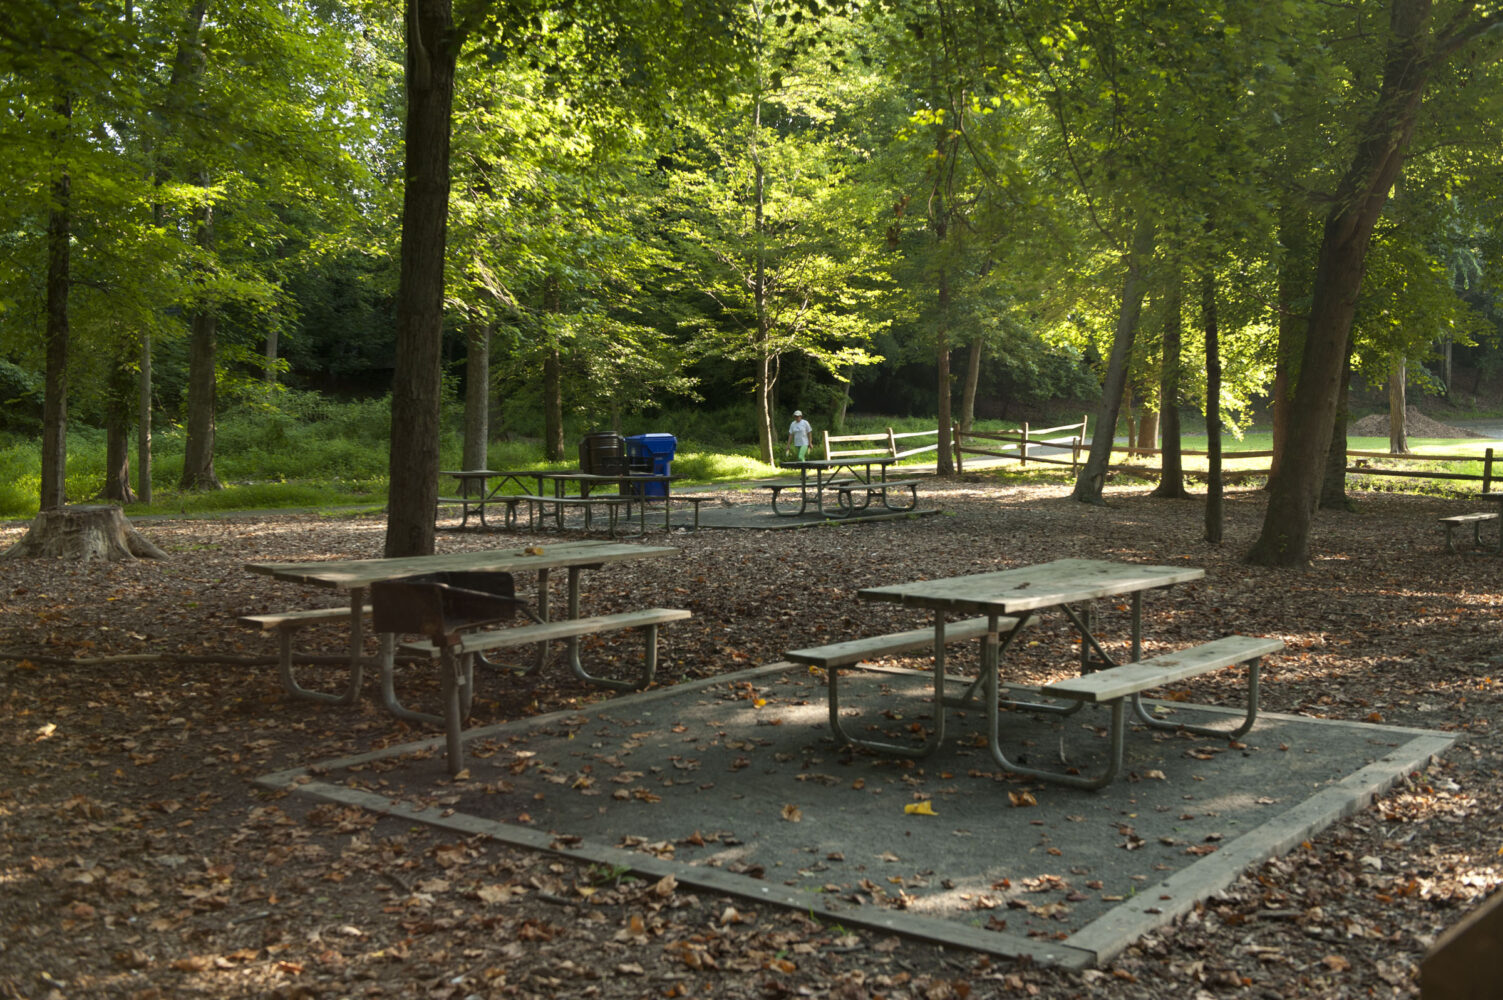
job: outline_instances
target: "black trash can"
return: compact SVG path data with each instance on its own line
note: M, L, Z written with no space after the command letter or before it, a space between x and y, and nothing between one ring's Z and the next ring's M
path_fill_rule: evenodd
M579 461L581 472L597 475L617 475L628 471L624 438L619 434L611 432L598 432L585 435L579 445Z
M643 471L658 475L671 475L671 464L676 452L676 437L667 433L648 433L629 436L625 440L628 460L634 471ZM642 483L643 495L650 497L666 497L668 493L667 483Z

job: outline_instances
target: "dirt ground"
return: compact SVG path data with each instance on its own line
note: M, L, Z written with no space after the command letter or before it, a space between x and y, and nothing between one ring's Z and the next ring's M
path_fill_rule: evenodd
M588 608L597 614L651 603L690 609L696 617L667 629L662 680L702 677L781 658L783 650L909 626L890 606L857 603L856 588L1080 556L1203 566L1205 581L1176 589L1155 613L1149 653L1235 632L1282 637L1287 649L1264 673L1265 710L1441 729L1460 736L1450 756L1286 856L1261 865L1186 919L1126 950L1107 968L1080 973L986 960L974 954L822 925L804 916L645 881L330 806L314 806L253 786L255 775L425 736L367 700L349 709L288 700L266 662L273 640L235 626L240 615L338 603L334 595L247 574L245 562L379 556L385 526L379 519L268 515L149 522L138 525L170 558L111 564L21 560L4 563L0 614L0 998L322 997L807 997L942 1000L972 997L1413 997L1425 949L1499 882L1503 761L1498 556L1444 553L1436 517L1478 508L1474 501L1388 494L1357 495L1357 512L1319 514L1315 563L1301 572L1251 568L1239 561L1262 523L1261 493L1231 494L1223 546L1202 542L1200 500L1152 500L1143 486L1111 487L1105 509L1075 504L1062 484L1014 486L979 478L923 488L941 516L800 531L673 533L677 557L614 567L587 580ZM489 678L475 709L476 724L589 704L602 698L553 667L536 683ZM520 545L527 536L442 533L439 551ZM1192 684L1193 700L1237 704L1236 673ZM306 629L299 643L310 652L341 653L340 628ZM1041 680L1069 669L1027 648L1016 662ZM410 702L433 698L431 677L415 670L401 679ZM20 525L0 529L0 546L20 537ZM716 502L766 502L749 494L727 494Z

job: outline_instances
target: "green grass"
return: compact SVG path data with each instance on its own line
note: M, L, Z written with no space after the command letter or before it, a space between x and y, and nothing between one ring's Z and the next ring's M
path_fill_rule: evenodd
M128 505L129 515L200 513L263 509L381 509L387 494L389 407L385 400L337 403L307 393L287 393L271 405L243 406L222 415L216 441L216 472L225 489L193 493L177 489L183 462L182 428L161 426L154 435L153 503ZM697 412L661 415L652 426L679 434L672 472L681 477L679 488L775 477L779 470L758 460L752 434L736 433L733 414L718 424ZM40 481L38 440L0 437L0 518L30 518L37 512ZM67 491L72 503L96 499L104 477L104 435L98 429L75 427L68 441ZM537 440L518 439L491 443L488 459L489 468L522 470L572 468L575 460L547 461ZM1410 440L1414 452L1476 456L1476 460L1443 462L1436 468L1481 475L1483 450L1503 444L1479 439L1422 439ZM1271 449L1271 435L1256 428L1239 439L1223 439L1227 472L1266 470L1268 458L1238 459L1236 453ZM898 433L933 430L933 419L862 416L849 419L842 435L884 432L889 425ZM461 452L459 406L447 407L440 452L440 468L458 468ZM1068 466L1009 466L999 474L1014 480L1034 481L1070 475ZM1362 480L1385 489L1431 490L1445 481L1369 476ZM1387 438L1361 438L1349 440L1351 450L1386 451ZM932 450L899 462L900 466L934 465ZM1205 437L1188 433L1182 440L1185 450L1205 450ZM988 420L975 425L982 432L1017 428L1016 424ZM1185 466L1192 474L1205 468L1204 457L1186 456ZM934 438L899 440L899 448L922 446ZM1157 456L1134 458L1131 463L1156 469ZM675 430L679 427L700 429L705 439ZM1404 463L1372 459L1374 466L1399 466Z

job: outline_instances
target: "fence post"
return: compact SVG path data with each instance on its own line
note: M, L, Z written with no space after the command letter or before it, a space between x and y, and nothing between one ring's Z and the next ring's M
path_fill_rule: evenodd
M826 429L822 431L824 452L826 461L830 460L830 436L828 430Z
M897 448L893 430L890 426L886 428L887 436L887 440L889 451L889 457L896 459L897 455Z
M1484 466L1482 486L1482 493L1491 493L1492 468L1494 452L1492 448L1488 448L1485 452Z
M958 475L963 472L961 449L960 429L959 425L952 425L951 444L954 455L955 470Z
M1078 474L1078 468L1081 448L1086 437L1087 431L1088 415L1083 415L1079 434L1075 436L1074 442L1072 448L1072 474Z
M1023 421L1021 429L1020 456L1020 464L1026 466L1028 451L1029 422Z

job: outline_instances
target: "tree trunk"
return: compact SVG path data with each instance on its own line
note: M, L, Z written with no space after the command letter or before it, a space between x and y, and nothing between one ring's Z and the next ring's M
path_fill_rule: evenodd
M1322 476L1319 506L1324 509L1355 510L1354 505L1346 493L1347 438L1350 386L1352 377L1351 360L1354 345L1349 342L1347 355L1344 365L1330 442Z
M105 417L106 423L106 449L105 476L100 493L103 499L117 501L123 504L136 501L130 483L129 437L133 381L132 372L124 358L116 361L108 385Z
M53 202L49 213L47 242L45 388L44 392L40 498L40 509L44 511L61 507L66 503L66 452L69 342L70 334L68 302L71 285L70 243L71 239L71 177L63 169L52 183ZM71 100L65 96L55 105L55 111L63 118L71 117Z
M757 365L755 394L760 452L763 463L775 464L778 436L773 421L777 370L771 348L771 334L767 295L767 237L765 189L766 183L765 168L760 154L761 102L759 94L752 107L750 156L754 170L754 274L752 291L755 319L754 333Z
M1141 454L1150 454L1159 447L1161 424L1161 415L1159 410L1155 408L1149 397L1145 394L1141 405L1136 434L1136 445Z
M396 312L395 374L393 378L388 517L384 554L389 558L433 553L439 460L444 271L450 179L450 129L456 60L464 34L455 30L450 0L407 0L405 7L407 35L403 221Z
M214 446L216 430L216 402L217 314L209 309L202 309L194 314L191 324L189 362L189 377L184 462L180 486L186 490L216 490L222 488L214 469Z
M150 331L142 333L140 356L140 369L138 375L137 450L137 488L139 501L146 504L152 503L152 340Z
M99 558L118 560L137 558L166 558L166 553L139 534L124 517L120 508L112 505L74 505L41 511L21 540L3 553L3 558L32 558L45 557L81 560Z
M1388 387L1389 417L1389 449L1391 454L1411 454L1407 441L1407 403L1406 396L1407 366L1405 356L1396 355L1390 370Z
M1277 477L1287 443L1290 411L1295 383L1295 368L1302 349L1305 323L1309 318L1295 310L1295 304L1304 294L1302 277L1305 272L1305 230L1303 213L1290 209L1283 214L1280 227L1283 252L1278 278L1278 321L1274 379L1272 391L1272 455L1268 485L1269 489Z
M947 270L942 268L939 277L939 310L942 317L937 332L936 354L938 395L937 400L937 458L936 472L938 476L949 476L954 474L953 444L951 431L953 418L952 413L950 352L948 344L948 322L950 295Z
M1341 380L1370 237L1403 164L1404 155L1417 118L1430 67L1425 43L1431 0L1392 0L1390 35L1377 107L1361 132L1352 163L1339 184L1326 222L1315 276L1311 309L1289 423L1288 441L1278 475L1271 484L1262 532L1247 555L1249 562L1273 566L1306 565L1310 554L1310 531L1334 424Z
M962 433L970 433L974 422L975 404L979 382L979 373L983 358L983 340L978 336L970 344L959 419L959 426Z
M561 352L556 344L550 344L544 353L543 366L544 454L551 461L561 461L565 456L562 397L562 363ZM588 429L593 432L601 429L593 426Z
M180 485L183 490L216 490L221 488L214 467L214 449L216 430L217 388L217 310L210 304L200 304L191 318L186 425L183 468ZM215 241L213 205L205 204L197 231L197 242L204 250L212 250ZM207 191L209 180L207 175L199 175L199 185Z
M279 331L275 323L272 323L266 333L263 354L264 363L263 374L263 381L269 389L275 386L278 382L277 367L279 348Z
M1152 496L1168 498L1184 498L1189 496L1184 483L1180 419L1178 411L1183 327L1182 322L1183 285L1181 272L1176 267L1165 308L1160 380L1160 408L1163 442L1160 457L1161 473L1159 482Z
M1079 474L1072 495L1077 501L1101 504L1122 399L1127 382L1128 363L1147 286L1147 274L1155 243L1155 226L1147 219L1137 222L1132 246L1125 255L1126 270L1115 332L1100 407L1097 414L1088 457Z
M1205 514L1205 540L1212 544L1220 544L1223 538L1223 497L1220 399L1222 375L1219 351L1219 332L1214 271L1208 269L1201 277L1202 321L1204 329L1206 365L1206 419L1208 460L1207 495Z
M466 376L463 453L462 465L466 469L488 469L490 377L490 346L493 324L490 320L473 322L467 332Z

